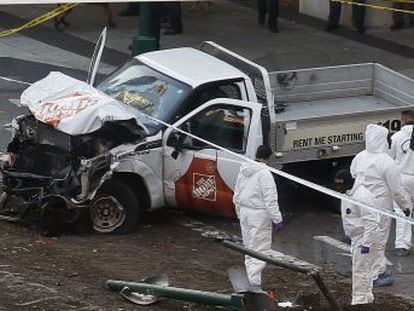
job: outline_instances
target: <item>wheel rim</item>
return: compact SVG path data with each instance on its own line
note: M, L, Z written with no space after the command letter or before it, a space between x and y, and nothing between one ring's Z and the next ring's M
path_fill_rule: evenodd
M113 231L124 223L126 217L124 209L117 199L111 196L101 196L92 202L90 209L90 214L92 222L93 229L99 232L104 233L112 232Z

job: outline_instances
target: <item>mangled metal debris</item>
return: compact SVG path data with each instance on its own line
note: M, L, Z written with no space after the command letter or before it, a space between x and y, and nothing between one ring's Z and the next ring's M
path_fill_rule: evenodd
M107 193L96 195L103 183L110 178L119 161L118 156L124 155L128 148L122 148L121 152L115 150L118 145L133 146L144 138L148 132L138 117L138 113L134 108L117 101L84 82L77 80L58 72L52 72L45 78L33 84L22 93L20 101L30 112L13 120L11 124L12 139L7 148L7 153L3 157L3 187L6 195L16 195L24 199L27 205L26 211L43 211L51 210L55 213L65 214L65 220L73 220L80 213L78 208L93 202L95 217L99 218L98 225L104 231L113 231L122 224L120 213L123 209L116 205L117 199ZM7 201L7 197L3 197L1 201L3 208Z

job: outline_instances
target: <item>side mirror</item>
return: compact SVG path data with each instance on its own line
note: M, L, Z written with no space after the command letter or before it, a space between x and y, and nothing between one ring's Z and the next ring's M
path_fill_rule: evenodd
M173 132L168 139L167 144L168 145L175 148L171 155L173 159L177 159L179 154L182 150L182 143L184 139L184 135L178 132Z

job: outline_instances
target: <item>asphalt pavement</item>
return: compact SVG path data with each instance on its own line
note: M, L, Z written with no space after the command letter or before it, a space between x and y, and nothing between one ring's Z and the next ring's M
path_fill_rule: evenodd
M220 0L213 3L210 12L206 12L204 6L199 5L195 10L191 10L192 3L185 3L183 13L184 33L179 35L161 36L161 48L185 46L197 47L202 41L209 40L214 41L264 66L270 70L282 70L368 62L378 62L414 78L414 58L412 52L414 48L414 28L409 28L397 33L384 29L368 29L366 35L355 34L352 29L342 29L336 34L323 32L323 22L296 15L285 15L279 22L280 34L271 33L264 27L257 25L257 17L254 9L235 0L229 1ZM81 79L85 79L90 57L105 20L100 7L95 5L80 5L66 17L71 24L63 33L56 31L51 21L42 25L11 36L0 38L0 75L27 82L32 82L44 77L50 70L58 70ZM319 266L350 275L350 258L346 248L340 241L342 234L339 217L329 212L325 209L302 206L300 210L288 225L290 229L278 236L274 247L279 252L297 257ZM103 75L107 74L123 63L130 55L129 46L138 30L138 17L120 17L116 14L125 7L125 4L112 5L117 28L109 28L107 46L99 72ZM413 256L401 259L393 256L391 243L388 254L396 276L396 285L380 290L401 295L414 300L414 265ZM8 29L21 24L55 7L54 5L32 5L30 6L0 6L0 29ZM0 124L9 123L12 117L24 111L10 103L9 99L17 98L26 85L10 82L0 81ZM3 150L9 137L5 131L0 136L0 146Z

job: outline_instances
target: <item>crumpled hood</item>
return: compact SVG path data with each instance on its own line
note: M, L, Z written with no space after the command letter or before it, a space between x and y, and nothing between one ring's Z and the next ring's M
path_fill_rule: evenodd
M366 150L369 152L376 153L380 153L385 152L389 149L388 145L389 146L387 138L388 134L388 130L384 127L379 125L373 124L369 124L366 129L365 136L365 140Z
M37 120L50 125L60 131L70 135L80 135L90 133L99 129L107 122L112 122L132 120L146 135L148 131L139 118L137 111L133 107L125 105L84 82L68 76L60 72L50 72L48 76L34 83L23 92L20 99L21 104L28 107Z
M248 177L249 177L262 170L267 168L267 166L263 163L258 162L254 163L250 162L247 162L243 163L240 169L240 172L243 176Z

